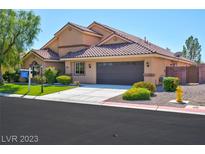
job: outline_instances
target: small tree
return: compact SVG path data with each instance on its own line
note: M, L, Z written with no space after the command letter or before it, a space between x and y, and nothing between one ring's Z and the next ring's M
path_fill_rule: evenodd
M55 83L57 74L59 72L54 68L56 67L48 67L45 69L45 73L44 74L48 83L51 84Z
M33 41L36 37L40 30L39 25L40 27L40 17L33 14L33 12L29 11L25 11L19 10L21 11L7 10L0 10L0 84L4 83L3 82L2 75L2 67L9 67L14 66L18 64L21 58L20 56L22 52L28 49L33 43Z
M185 41L185 46L184 44L182 53L183 57L187 58L198 63L202 62L201 61L201 45L199 43L198 38L193 38L195 37L191 36Z

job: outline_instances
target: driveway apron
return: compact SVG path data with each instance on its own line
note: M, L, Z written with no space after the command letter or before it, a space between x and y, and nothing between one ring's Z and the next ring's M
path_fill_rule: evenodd
M95 104L99 104L108 99L114 97L123 93L128 89L130 88L130 86L118 85L108 85L88 84L84 84L80 87L74 88L75 89L67 90L39 97L37 99L49 100L58 101L71 102L78 103Z

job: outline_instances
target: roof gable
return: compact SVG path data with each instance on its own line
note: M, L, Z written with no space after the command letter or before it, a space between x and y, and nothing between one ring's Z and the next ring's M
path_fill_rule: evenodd
M39 49L42 49L47 48L50 44L56 40L57 40L57 37L54 37L52 38L45 44Z
M129 43L133 42L129 40L116 34L112 34L106 38L97 44L97 45L110 44L125 43Z
M70 22L67 23L67 24L63 26L60 30L55 33L54 35L57 36L61 33L66 29L70 27L74 28L79 31L83 33L90 34L88 35L93 35L97 37L102 37L102 35L94 31L93 31L90 29L86 27L81 26Z
M113 32L113 34L115 34L119 36L132 42L138 43L138 44L147 48L152 51L162 55L165 55L175 57L174 53L168 50L158 46L150 42L146 41L145 40L133 35L127 33L114 28L103 24L97 22L93 22L90 26L93 24L97 24L104 27L105 28ZM102 40L102 41L98 43L100 44L105 40Z
M99 23L95 21L89 25L88 28L91 29L92 29L92 27L96 25L111 33L113 33L113 30L107 28L102 24Z
M41 49L39 50L32 50L26 54L23 58L24 59L26 59L29 55L33 54L39 57L40 59L45 60L60 60L60 59L59 55L50 49Z
M94 31L86 27L82 26L69 22L66 24L59 30L55 33L53 38L46 43L43 47L40 48L42 49L46 48L50 48L49 44L50 45L51 44L60 37L60 36L64 31L70 29L68 28L72 28L79 32L81 32L83 34L92 36L98 38L102 38L103 36L101 34Z
M45 59L48 60L59 60L59 54L58 54L50 49L46 49L42 50L33 50L33 52L39 55Z

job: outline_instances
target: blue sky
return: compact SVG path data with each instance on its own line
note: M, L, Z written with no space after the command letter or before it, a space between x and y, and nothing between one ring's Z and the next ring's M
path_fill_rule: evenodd
M68 22L73 22L80 25L87 26L94 21L102 23L142 38L146 37L149 41L158 45L165 48L167 47L171 49L173 52L182 50L182 47L186 39L191 35L198 38L200 43L202 47L202 60L205 61L205 10L33 10L35 14L40 15L41 19L41 32L38 36L38 40L36 40L32 48L37 49L43 46L48 40L52 38L55 32L57 31Z

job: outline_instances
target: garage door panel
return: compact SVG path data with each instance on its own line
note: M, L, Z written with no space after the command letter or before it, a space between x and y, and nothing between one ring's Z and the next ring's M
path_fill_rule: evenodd
M106 84L131 84L138 81L143 81L144 77L143 78L144 68L144 62L142 61L138 62L113 62L97 63L97 83Z

